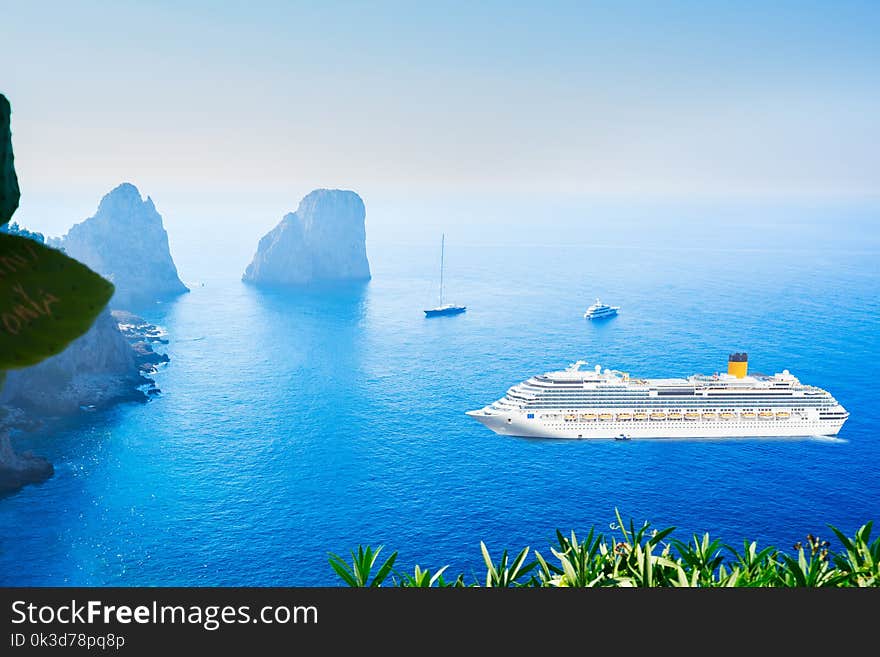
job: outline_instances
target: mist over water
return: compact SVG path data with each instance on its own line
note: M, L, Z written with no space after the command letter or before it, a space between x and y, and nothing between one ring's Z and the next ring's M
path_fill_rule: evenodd
M163 395L145 405L125 405L73 422L53 435L24 436L18 442L55 462L55 477L0 500L0 585L335 585L326 557L365 542L400 550L400 561L467 572L480 569L479 540L493 549L546 546L556 530L607 528L617 506L624 517L679 527L679 538L707 530L738 546L745 537L786 548L809 532L830 538L827 522L848 532L880 515L880 446L874 425L879 409L875 380L880 349L880 243L876 207L856 206L709 203L684 207L631 204L478 200L403 202L365 196L371 283L301 292L259 290L238 280L264 226L223 216L211 231L206 220L190 221L157 198L182 278L193 290L175 301L136 310L168 330L170 363L156 378ZM498 398L521 379L582 359L642 376L679 376L723 370L732 351L748 351L751 370L770 373L788 369L801 380L827 389L852 413L838 439L695 441L549 441L499 437L463 414ZM446 231L446 299L469 306L465 315L426 320L421 310L437 303L440 231ZM597 296L622 308L619 317L596 325L582 320L583 309Z

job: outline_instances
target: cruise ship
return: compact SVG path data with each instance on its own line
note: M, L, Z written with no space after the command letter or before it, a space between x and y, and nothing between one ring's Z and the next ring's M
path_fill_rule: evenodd
M585 439L774 437L781 436L832 436L838 434L849 414L828 391L801 382L787 370L773 375L748 374L748 354L736 353L729 356L727 373L663 379L635 378L624 372L601 368L585 369L586 361L577 361L565 369L535 376L510 388L503 398L479 410L466 413L498 434L529 437Z
M611 306L603 303L597 298L594 304L588 307L584 314L584 319L601 319L616 316L620 308L619 306Z

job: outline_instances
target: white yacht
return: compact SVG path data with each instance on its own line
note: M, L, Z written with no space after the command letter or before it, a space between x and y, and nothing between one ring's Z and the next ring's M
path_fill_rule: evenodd
M571 438L700 438L803 436L834 436L850 415L827 390L802 383L787 370L773 375L749 375L747 354L736 353L729 357L727 373L691 376L687 378L644 379L631 377L628 373L601 368L583 369L587 362L578 360L566 369L532 377L510 388L503 398L481 409L466 413L498 434L535 437Z
M608 318L617 315L620 308L619 306L611 306L603 303L597 298L594 304L588 307L584 314L584 318L589 319L599 319Z

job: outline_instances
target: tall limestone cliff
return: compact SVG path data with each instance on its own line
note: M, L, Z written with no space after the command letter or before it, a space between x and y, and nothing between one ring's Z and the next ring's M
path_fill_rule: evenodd
M73 413L83 408L92 409L125 399L147 399L140 388L151 381L141 376L141 371L150 371L158 357L146 342L130 343L107 308L92 322L83 318L81 330L89 329L68 345L69 337L52 349L52 333L42 338L49 343L42 355L56 354L43 360L27 360L38 364L0 374L0 492L12 491L28 483L39 482L52 475L54 467L45 458L15 451L11 437L13 431L38 426L44 418ZM132 304L134 299L153 300L156 297L187 291L181 283L169 253L167 235L149 197L145 202L133 185L122 184L103 199L95 216L74 227L61 242L49 246L62 246L68 253L117 280L118 302ZM18 205L20 194L11 152L10 107L6 97L0 94L0 228L4 244L25 244L28 239L44 244L44 236L13 224L6 225ZM82 276L68 274L68 290L78 292L88 286L87 275L99 279L77 264L76 267ZM57 264L51 266L71 271L70 260L41 247L28 247L31 253L40 252ZM50 285L45 271L24 270L24 278L35 285ZM75 294L72 297L85 304L97 303L97 296ZM70 306L64 319L67 325L75 321L77 309ZM96 309L103 307L110 290L104 281L105 294ZM55 331L54 339L61 341L62 330ZM16 273L16 260L7 258ZM69 264L56 267L59 260ZM10 294L8 281L4 294ZM65 343L68 347L57 353Z
M95 215L72 227L62 239L53 241L51 245L61 247L72 257L82 262L114 283L117 290L109 305L114 308L130 309L139 305L169 298L188 291L180 279L170 253L167 232L151 198L143 200L137 188L129 183L123 183L104 196Z
M362 199L354 191L319 189L313 191L303 198L296 212L285 215L280 223L260 240L255 256L243 275L243 280L251 283L278 286L301 286L321 282L362 281L370 279L370 270L366 252L365 209Z

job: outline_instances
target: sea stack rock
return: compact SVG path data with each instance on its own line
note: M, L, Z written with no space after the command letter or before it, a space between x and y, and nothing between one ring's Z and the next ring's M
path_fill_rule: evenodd
M279 224L260 240L255 256L243 275L244 281L262 285L283 286L302 286L322 282L363 281L371 279L365 244L365 209L363 201L355 192L344 190L317 189L303 198L296 212L285 215Z
M114 283L117 291L110 303L111 307L126 308L169 298L189 290L180 280L170 253L167 232L151 198L143 200L137 188L129 183L123 183L104 196L95 215L72 227L62 239L52 245L61 247L72 257L82 262Z

